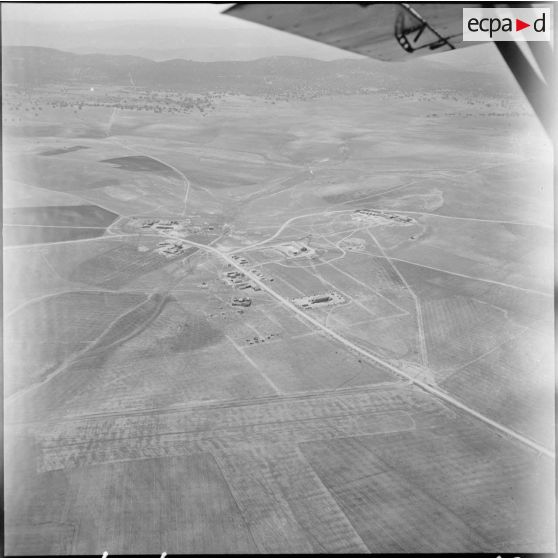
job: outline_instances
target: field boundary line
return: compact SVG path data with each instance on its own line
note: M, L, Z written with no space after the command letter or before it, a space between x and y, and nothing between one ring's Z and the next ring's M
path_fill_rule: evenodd
M550 298L554 297L554 293L548 293L505 283L494 280L481 278L455 272L434 267L403 259L391 256L388 258L377 254L372 256L374 257L385 258L391 260L409 264L415 266L424 268L443 273L477 281L493 284L534 294Z
M369 235L375 243L389 263L392 268L399 277L411 295L415 303L417 317L419 340L423 366L428 367L428 354L426 341L424 331L425 331L420 301L418 297L411 288L402 274L387 255L384 249L374 235L371 232L369 227L367 231Z
M266 374L264 374L260 367L245 353L245 351L238 346L229 335L225 336L237 351L245 358L264 379L274 390L278 395L282 393L274 383L268 378Z

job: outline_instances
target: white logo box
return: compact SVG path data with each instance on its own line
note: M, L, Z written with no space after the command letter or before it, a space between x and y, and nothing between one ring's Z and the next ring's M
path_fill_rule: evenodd
M510 7L486 8L482 7L468 8L463 8L463 41L551 41L553 20L552 6L524 8L516 8ZM524 24L528 24L528 26L518 31Z

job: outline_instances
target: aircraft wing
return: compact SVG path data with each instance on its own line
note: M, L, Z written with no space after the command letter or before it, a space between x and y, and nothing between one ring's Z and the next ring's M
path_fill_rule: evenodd
M267 3L238 3L224 12L225 14L264 25L360 54L386 61L399 60L414 56L420 56L478 44L462 41L462 8L480 6L480 4L438 3L308 3Z

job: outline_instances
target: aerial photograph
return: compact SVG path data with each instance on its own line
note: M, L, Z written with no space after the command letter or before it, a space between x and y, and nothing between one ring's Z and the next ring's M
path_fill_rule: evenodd
M432 553L556 553L553 143L548 117L553 51L551 42L463 41L462 4L348 3L15 3L2 3L3 333L4 427L4 554L10 556L153 554Z

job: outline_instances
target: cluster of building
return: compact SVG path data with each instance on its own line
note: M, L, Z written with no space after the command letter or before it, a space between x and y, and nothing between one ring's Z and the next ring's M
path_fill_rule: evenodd
M248 264L248 260L245 258L241 256L237 255L231 255L232 259L236 260L239 264L244 265Z
M307 245L299 241L291 241L293 242L286 243L279 245L275 246L276 249L286 256L290 258L303 257L311 257L315 256L315 250Z
M340 294L335 292L295 298L291 301L297 306L304 309L309 309L319 307L330 306L345 303L346 299Z
M261 289L259 286L255 285L247 278L245 274L237 270L225 272L224 277L225 283L233 287L243 290L251 288L255 291L260 291ZM236 306L249 307L252 303L251 299L246 296L242 297L234 297L231 302L231 306Z
M224 274L225 283L231 286L235 287L239 289L246 289L251 288L256 291L262 290L259 286L252 284L245 274L239 271L229 271Z
M242 272L236 271L226 272L226 278L230 279L229 283L234 280L234 281L239 282L248 281L247 277ZM256 276L263 281L269 280L271 282L275 280L270 277L266 277L260 270L256 269L251 269L249 272ZM249 264L248 260L242 256L236 255L231 255L232 259L236 260L240 265L245 266ZM254 290L261 290L257 285L249 284ZM230 263L228 267L232 267Z
M232 306L238 306L247 307L251 306L252 300L248 297L234 297L231 302Z
M215 230L215 224L205 222L201 224L197 224L193 223L191 218L175 219L140 218L135 218L134 221L143 229L150 229L166 233L169 233L174 231L183 233L184 232L192 233L192 234L205 232L210 233Z
M156 251L160 254L168 258L183 254L188 250L189 246L185 243L179 240L171 239L167 239L169 240L164 240L158 243L158 247Z
M229 270L224 273L223 278L225 283L230 286L242 290L251 289L254 291L261 291L261 287L252 281L242 271L236 270ZM251 305L251 299L248 297L234 297L231 302L232 306L244 306L246 307ZM236 255L231 255L232 259L236 260L240 265L245 266L249 264L248 260L242 256ZM263 280L267 279L262 272L256 269L251 269L250 273L256 275L259 279ZM232 268L232 263L227 266ZM273 277L268 279L273 282Z
M264 343L266 340L270 340L278 334L272 333L266 336L255 336L252 338L246 339L247 344L253 345L254 344Z
M249 271L263 281L270 280L268 281L272 282L275 280L271 277L266 277L262 272L257 269L253 269Z
M355 237L344 238L339 244L339 247L346 250L353 251L364 251L366 248L366 243L364 239Z
M379 224L387 221L395 224L408 225L415 223L413 219L409 217L383 211L372 209L356 209L352 215L352 219L359 221L369 221L373 223L375 222Z
M149 219L144 219L141 224L141 228L145 229L150 228L167 232L183 228L178 220L171 220Z

